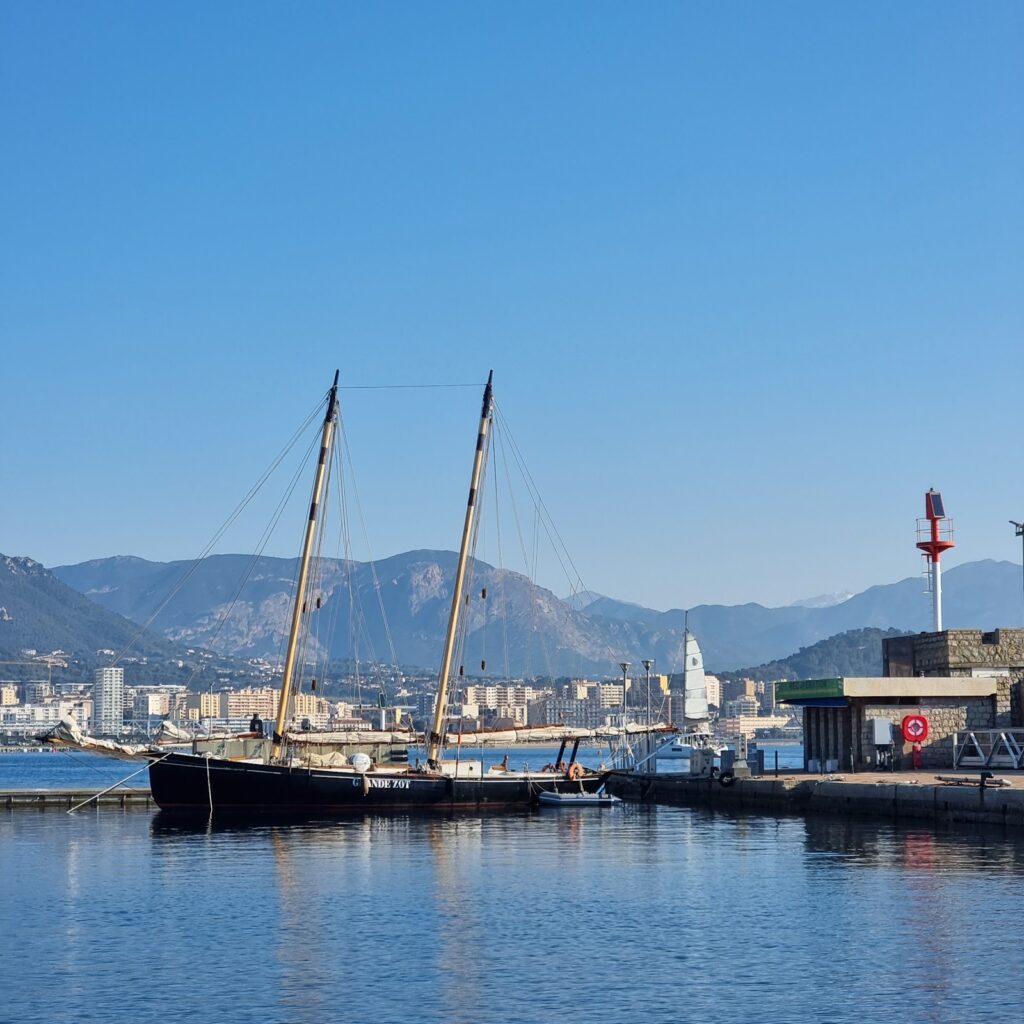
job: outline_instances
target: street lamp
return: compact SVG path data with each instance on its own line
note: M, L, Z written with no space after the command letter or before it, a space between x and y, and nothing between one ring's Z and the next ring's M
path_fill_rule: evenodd
M642 663L646 673L647 716L646 720L648 727L651 725L651 681L650 679L651 669L655 662L655 659L643 659Z
M623 692L621 721L622 735L620 739L620 746L622 758L622 767L627 768L627 752L629 747L626 730L626 702L627 680L627 673L630 666L630 662L619 662L623 675Z
M654 663L654 659L643 659L642 663L644 667L646 675L646 693L647 701L646 720L647 730L644 747L646 756L651 754L652 738L650 731L651 725L651 682L650 678L651 668Z

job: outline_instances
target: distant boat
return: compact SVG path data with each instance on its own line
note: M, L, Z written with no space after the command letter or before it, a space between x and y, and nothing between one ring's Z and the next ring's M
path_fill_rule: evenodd
M203 814L223 813L251 816L267 814L343 815L396 811L431 810L449 811L525 807L536 804L541 796L569 783L583 793L592 793L601 786L607 773L588 770L577 761L578 737L567 762L562 761L566 739L554 765L542 770L512 770L504 763L484 768L483 760L466 758L445 759L447 704L461 613L468 596L467 563L476 540L477 502L488 452L492 414L492 382L488 377L475 444L473 467L432 725L426 736L426 764L375 763L364 753L353 754L344 764L316 766L301 759L284 734L300 636L315 605L310 568L312 550L318 549L318 512L325 506L324 483L331 460L338 421L338 373L326 399L319 457L305 531L273 740L265 757L242 759L174 752L153 754L149 770L153 798L163 811Z
M573 807L610 807L622 802L620 798L607 792L595 793L579 792L569 793L553 791L549 792L539 793L538 801L541 806L555 806L564 808Z
M710 714L707 696L707 687L702 654L696 637L689 631L686 617L684 618L683 693L683 709L684 717L681 730L643 758L637 761L635 769L663 760L678 760L689 761L695 749L711 750L716 757L726 749L727 745L714 738L710 730Z

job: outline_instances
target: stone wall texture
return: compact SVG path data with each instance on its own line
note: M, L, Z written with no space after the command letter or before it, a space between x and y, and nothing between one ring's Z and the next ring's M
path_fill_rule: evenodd
M998 680L993 720L988 727L1024 727L1024 629L1015 628L986 631L970 629L949 630L937 633L924 633L884 641L886 664L891 666L894 675L954 677L970 677L975 670L1006 671L1006 677Z
M887 719L894 724L895 752L898 767L910 767L912 762L912 745L903 742L898 730L905 715L922 714L929 720L929 737L922 745L922 767L951 769L953 762L953 733L994 727L996 716L992 698L973 697L956 699L944 698L921 698L915 706L867 703L862 706L862 748L866 751L870 750L872 741L868 720L874 718Z

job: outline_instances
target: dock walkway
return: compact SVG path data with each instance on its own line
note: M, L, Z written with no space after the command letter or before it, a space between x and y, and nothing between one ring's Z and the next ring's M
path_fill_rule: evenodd
M929 821L940 824L969 823L1024 828L1024 774L1003 771L995 774L1010 785L1000 787L973 785L944 785L936 780L936 772L864 773L823 776L792 772L737 780L725 787L716 780L685 775L646 774L615 771L609 778L607 790L626 800L689 805L770 814L821 814ZM979 782L980 772L946 772L941 774L962 776L964 782Z
M85 802L84 810L90 807L133 807L156 808L149 788L130 788L126 787L97 795L95 789L0 789L0 807L10 810L19 809L56 809L67 810Z

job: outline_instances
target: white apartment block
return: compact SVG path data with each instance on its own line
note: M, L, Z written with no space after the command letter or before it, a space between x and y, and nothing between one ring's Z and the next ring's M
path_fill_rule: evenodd
M11 705L0 707L0 727L6 733L28 736L43 732L54 727L63 719L71 719L80 729L85 729L88 724L92 708L92 700L62 700L39 704L29 704Z
M721 681L714 675L709 673L705 673L705 683L708 703L716 707L721 707L722 694L721 693Z
M514 717L516 716L500 714L502 709L521 708L525 710L529 703L551 692L545 689L519 684L521 685L471 685L466 687L465 703L476 705L480 708L499 710L499 717Z
M94 675L93 697L94 709L92 730L96 735L118 735L123 727L125 702L124 697L124 670L119 667L96 668Z

